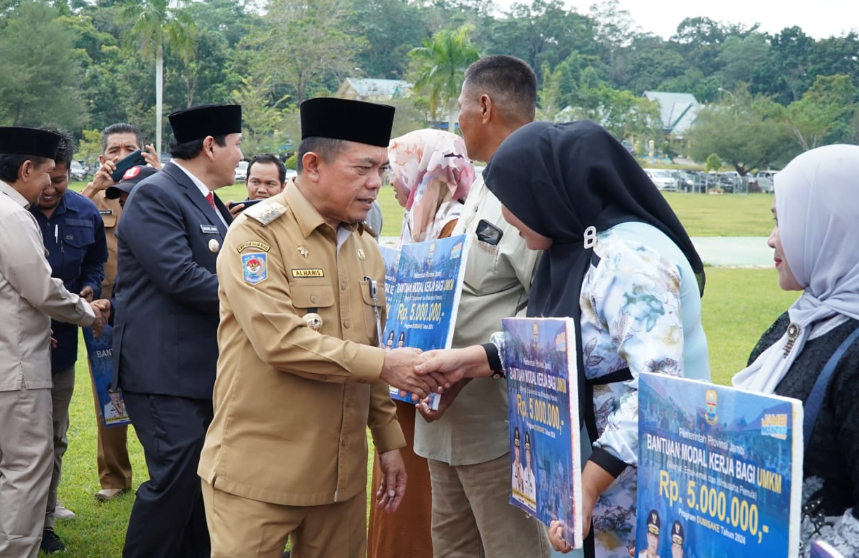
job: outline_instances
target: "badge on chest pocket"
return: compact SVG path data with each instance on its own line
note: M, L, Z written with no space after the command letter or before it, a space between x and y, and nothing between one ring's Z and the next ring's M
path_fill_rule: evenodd
M487 244L494 246L498 245L503 235L503 231L501 229L484 219L481 219L476 229L476 233L478 240Z

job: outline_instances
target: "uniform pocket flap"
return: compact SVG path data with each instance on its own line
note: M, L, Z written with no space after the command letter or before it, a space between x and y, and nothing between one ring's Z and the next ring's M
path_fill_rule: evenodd
M362 281L360 289L362 294L362 297L366 305L383 307L386 306L386 296L385 285L382 283L377 283L377 289L376 298L375 302L371 292L369 281Z
M74 226L67 226L63 232L62 230L62 239L63 243L78 248L83 248L95 243L94 230L91 225L87 226L76 225Z
M105 229L110 229L115 227L117 223L117 216L114 211L109 209L99 210L104 224ZM105 212L110 211L110 214Z
M329 307L334 304L334 292L330 283L323 283L319 284L291 284L290 290L293 306L297 308L320 308Z

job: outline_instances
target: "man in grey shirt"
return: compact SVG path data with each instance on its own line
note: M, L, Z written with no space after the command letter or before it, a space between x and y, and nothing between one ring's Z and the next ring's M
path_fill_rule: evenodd
M428 459L433 493L432 533L434 558L470 558L480 556L490 558L549 557L551 549L544 525L509 504L511 475L506 382L492 379L480 379L457 384L443 396L440 410L432 413L422 404L419 409L426 420L416 420L415 452ZM525 314L533 271L540 253L528 250L518 232L502 218L500 203L478 177L471 190L454 234L467 234L470 240L464 281L452 346L460 348L487 342L492 333L500 330L502 318ZM524 61L508 56L489 56L468 67L459 100L460 110L459 123L470 158L488 162L503 140L520 127L534 120L536 105L536 75Z

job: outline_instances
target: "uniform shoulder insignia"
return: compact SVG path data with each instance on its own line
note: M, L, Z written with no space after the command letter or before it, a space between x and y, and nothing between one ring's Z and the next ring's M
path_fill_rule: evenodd
M245 210L244 214L265 226L272 222L283 215L288 212L288 207L278 202L267 202L258 204Z

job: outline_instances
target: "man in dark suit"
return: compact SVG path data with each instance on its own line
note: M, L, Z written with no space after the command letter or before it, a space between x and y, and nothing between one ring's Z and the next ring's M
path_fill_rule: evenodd
M212 396L218 353L216 333L219 321L218 284L215 262L232 216L212 191L234 183L236 165L241 159L241 107L208 105L184 110L168 115L176 142L170 147L173 159L162 171L142 181L128 197L118 229L118 279L113 353L115 379L124 394L128 414L143 447L150 477L138 490L123 548L123 558L208 558L210 547L197 468L206 430L213 417Z

